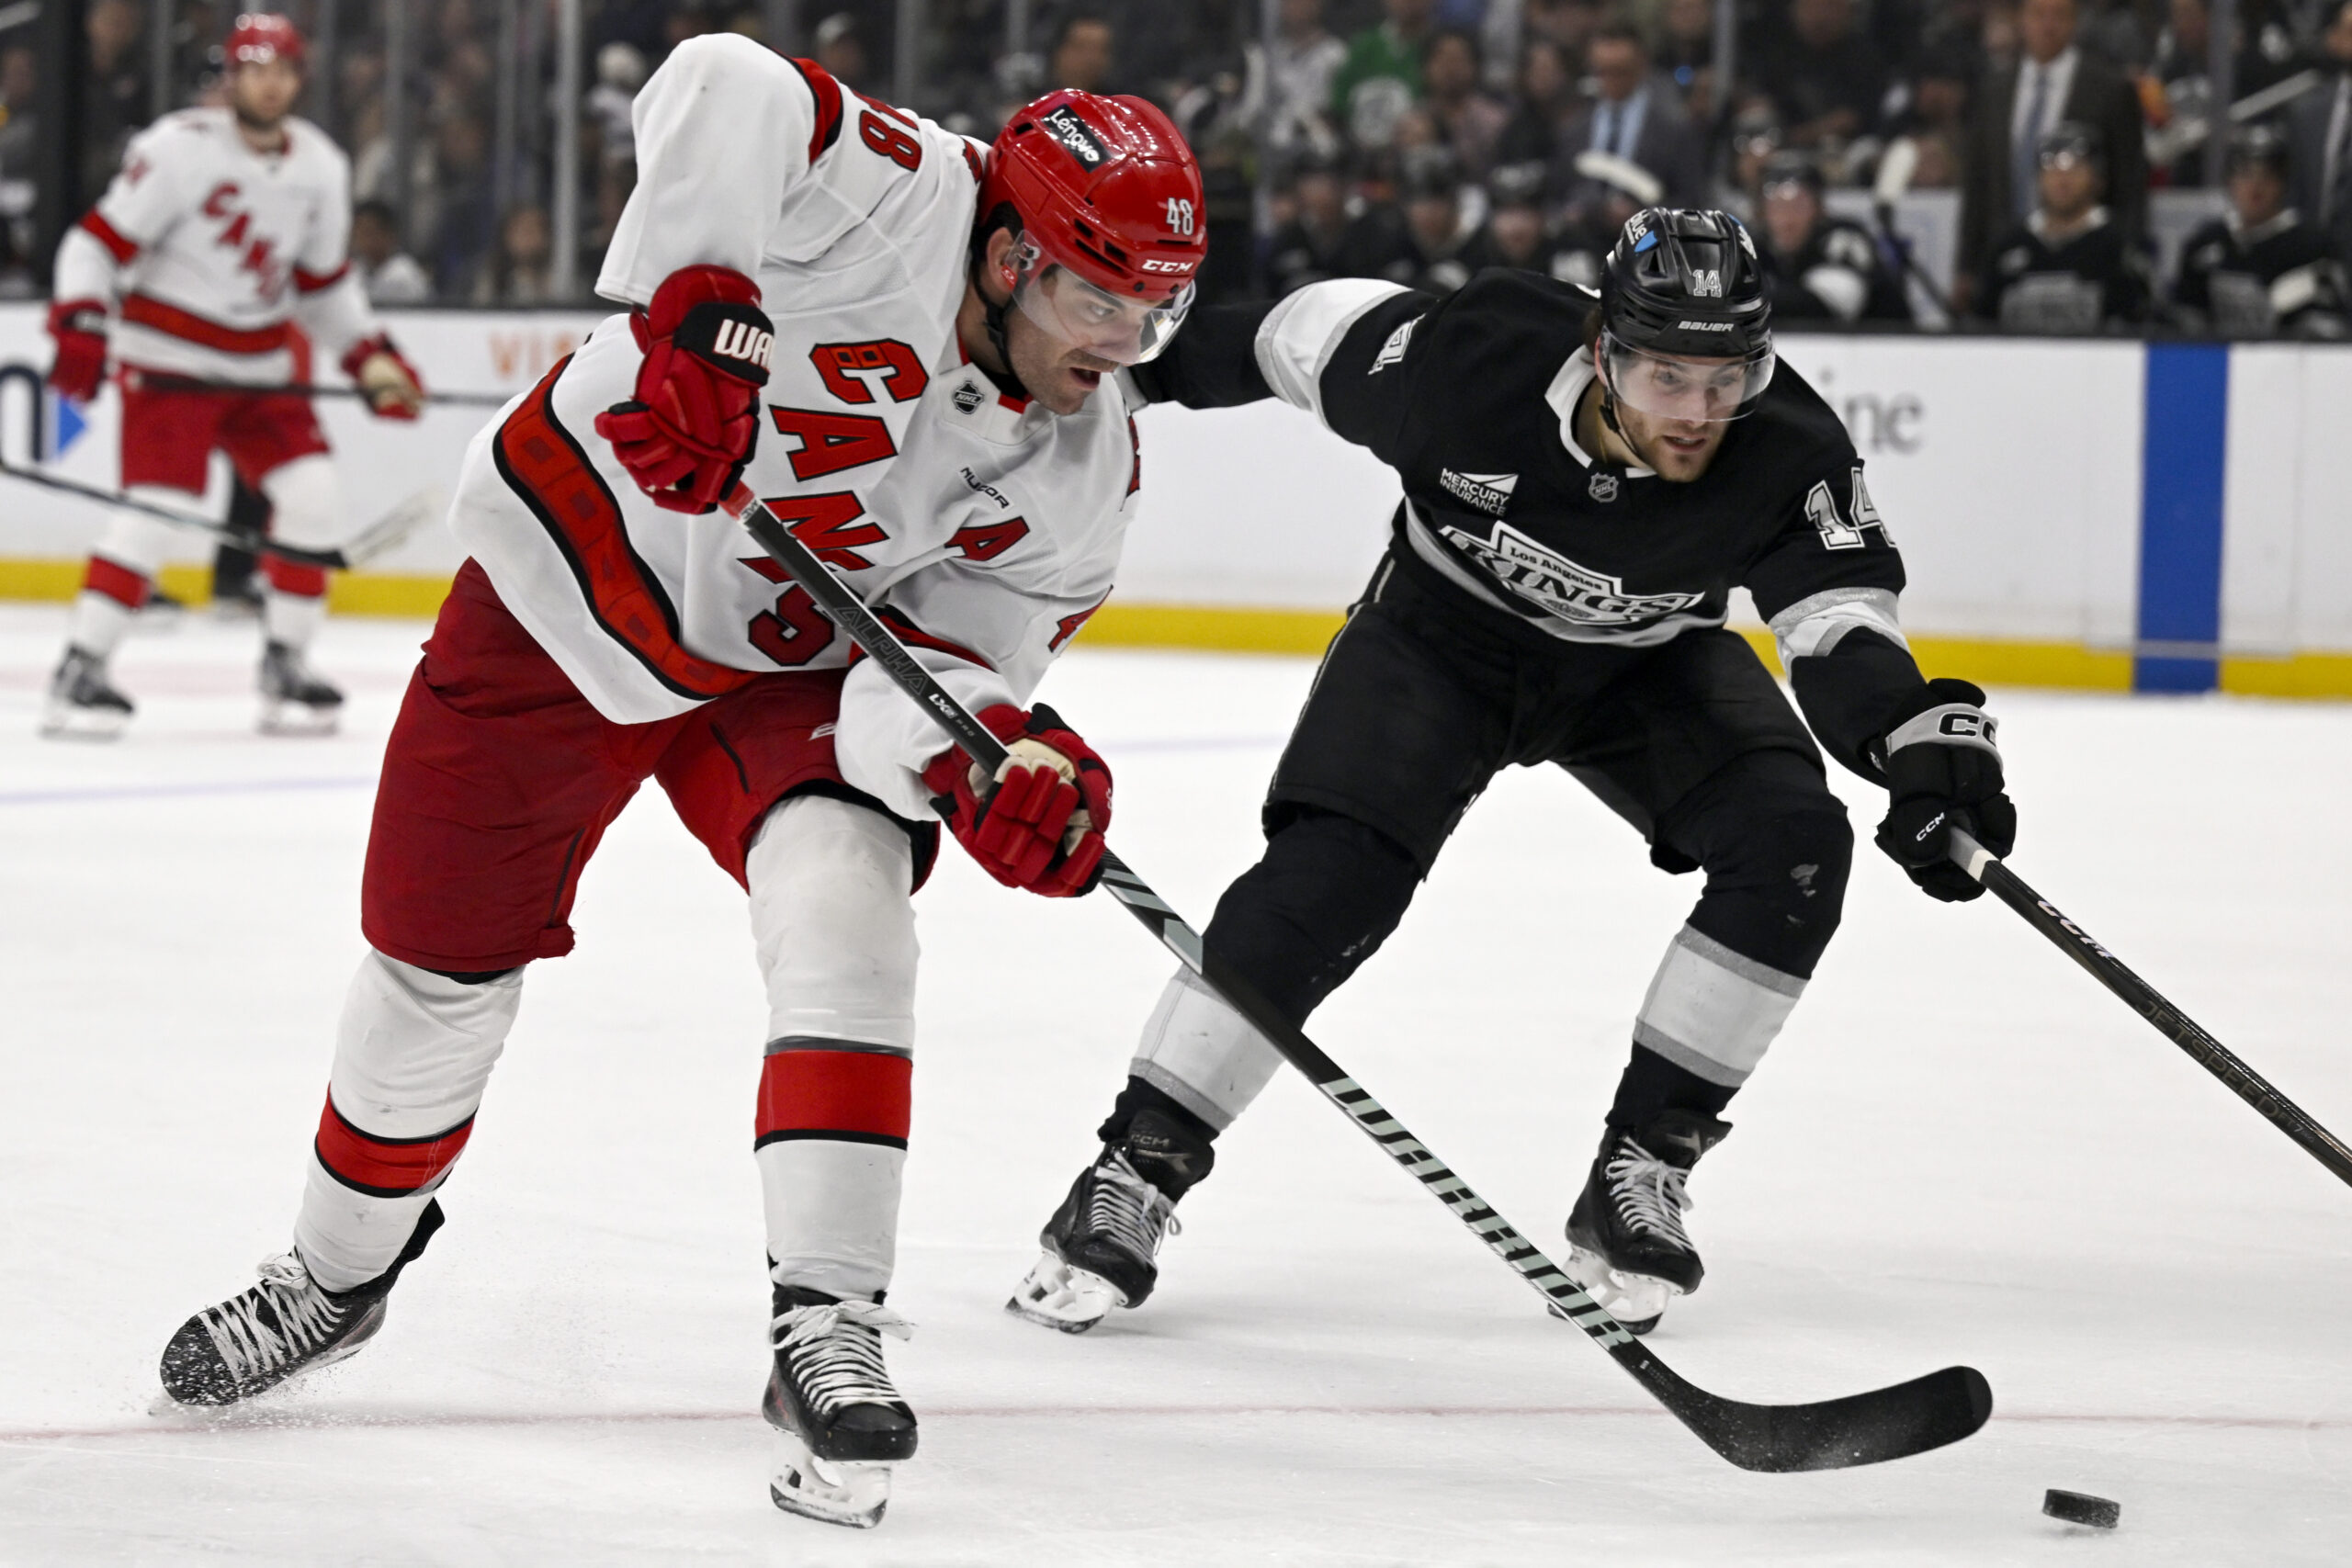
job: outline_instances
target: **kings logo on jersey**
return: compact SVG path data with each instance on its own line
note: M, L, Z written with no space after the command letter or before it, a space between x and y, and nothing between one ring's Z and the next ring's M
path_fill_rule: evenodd
M1442 532L1446 541L1482 568L1494 581L1561 620L1588 626L1638 626L1697 606L1705 595L1696 593L1628 594L1621 579L1589 570L1547 548L1507 524L1498 522L1485 539L1450 524Z

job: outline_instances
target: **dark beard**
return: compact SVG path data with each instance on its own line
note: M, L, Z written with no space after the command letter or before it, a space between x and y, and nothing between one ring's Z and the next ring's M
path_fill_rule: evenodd
M280 132L288 115L282 114L273 118L264 119L254 116L240 105L231 103L232 114L242 129L264 137L271 137Z

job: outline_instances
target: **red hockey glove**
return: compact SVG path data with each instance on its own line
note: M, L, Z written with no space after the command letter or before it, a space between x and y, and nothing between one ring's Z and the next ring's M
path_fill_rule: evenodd
M60 393L77 402L88 402L96 396L104 378L107 346L106 305L97 299L60 300L51 306L46 325L57 346L48 380Z
M631 314L631 327L644 354L631 399L597 416L594 424L642 490L663 508L693 513L708 513L733 486L752 453L758 428L758 392L767 382L773 328L758 306L760 293L752 280L729 269L705 265L681 269L663 281L646 310Z
M977 716L1013 753L998 772L993 795L980 798L989 782L959 747L942 753L926 767L922 777L950 830L986 871L1001 883L1054 897L1083 895L1096 884L1112 808L1112 780L1107 766L1096 752L1044 704L1026 713L1008 705L996 705Z
M417 419L426 400L418 374L385 333L379 333L354 345L340 360L341 368L359 387L375 417L412 421Z

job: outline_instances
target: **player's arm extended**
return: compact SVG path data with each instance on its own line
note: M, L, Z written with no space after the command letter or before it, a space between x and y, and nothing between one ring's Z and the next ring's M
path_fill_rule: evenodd
M188 142L186 129L168 124L143 132L128 145L123 164L98 202L62 239L55 261L48 330L57 344L49 380L67 396L85 402L96 395L104 375L107 344L107 317L119 297L120 271L165 237L185 214L192 181L175 176L175 168Z
M310 336L358 385L376 416L412 421L421 413L424 399L421 378L380 323L348 258L348 237L350 226L349 164L339 152L334 157L330 184L292 271L296 315Z

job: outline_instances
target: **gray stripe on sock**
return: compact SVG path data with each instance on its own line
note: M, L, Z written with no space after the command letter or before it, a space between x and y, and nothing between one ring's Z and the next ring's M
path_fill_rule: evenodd
M771 1055L799 1051L822 1051L882 1055L910 1058L910 1048L895 1045L814 1036L795 1035L777 1038L767 1043L763 1055Z

